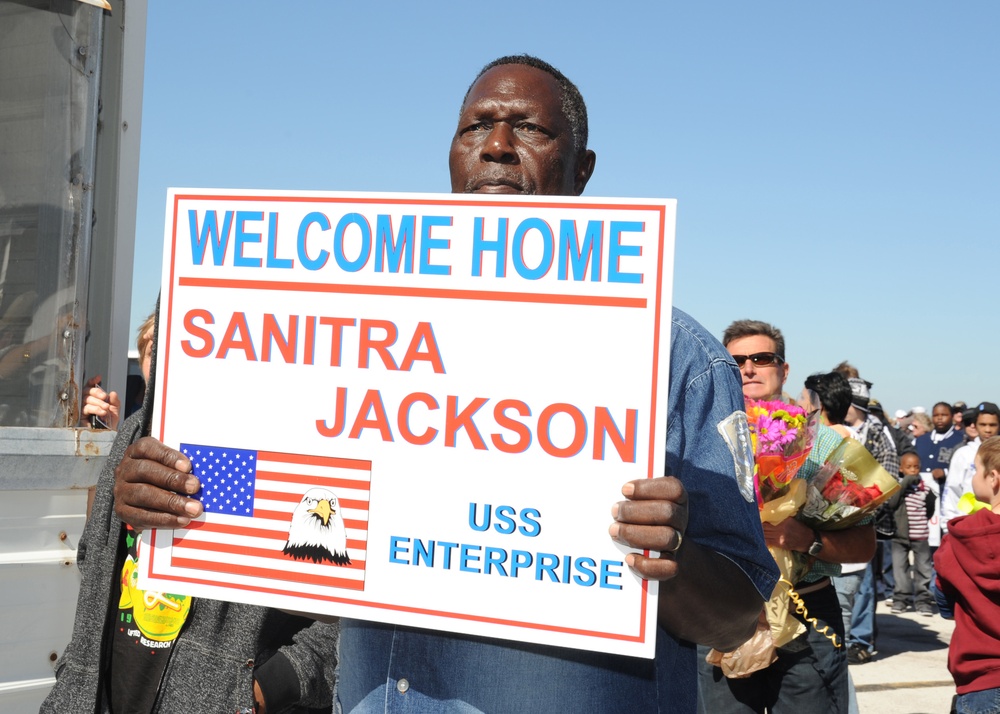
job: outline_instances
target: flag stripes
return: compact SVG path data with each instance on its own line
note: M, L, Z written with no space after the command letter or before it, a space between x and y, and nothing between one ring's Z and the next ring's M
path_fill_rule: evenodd
M195 474L203 483L203 493L210 476L212 497L226 503L233 490L246 489L234 500L248 504L207 506L204 514L184 528L176 529L169 548L169 559L152 564L153 576L162 568L164 575L193 576L210 573L215 582L263 592L272 590L276 581L352 590L364 590L371 472L371 461L191 444L182 444L181 450L191 458ZM294 512L310 489L326 489L336 495L337 514L343 521L350 564L342 565L296 558L284 553Z

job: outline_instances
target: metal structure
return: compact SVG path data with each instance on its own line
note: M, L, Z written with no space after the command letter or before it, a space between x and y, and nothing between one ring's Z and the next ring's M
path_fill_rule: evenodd
M86 517L87 489L95 483L115 434L80 426L80 397L88 376L102 375L105 386L125 394L137 186L146 18L146 0L112 0L110 12L77 0L0 0L0 591L5 595L0 615L0 712L35 711L54 681L54 663L69 640L79 583L75 552Z

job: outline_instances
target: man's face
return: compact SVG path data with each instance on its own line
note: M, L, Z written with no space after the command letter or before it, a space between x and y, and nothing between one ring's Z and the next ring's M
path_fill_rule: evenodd
M977 417L975 425L978 436L983 441L997 434L1000 429L1000 419L996 416L992 414L980 413Z
M789 371L788 363L775 361L768 365L755 365L751 359L746 359L740 369L742 377L743 392L745 397L751 399L769 399L780 395ZM732 340L726 347L730 354L746 356L762 353L774 353L776 347L773 339L763 335L753 335Z
M562 91L556 79L546 72L529 66L512 64L494 67L481 76L471 89L462 110L449 155L452 191L458 193L528 194L539 195L580 195L594 168L595 156L591 151L576 152L570 124L562 109Z
M932 420L935 430L939 433L945 433L952 426L952 414L950 408L943 405L938 405L933 408L932 413Z

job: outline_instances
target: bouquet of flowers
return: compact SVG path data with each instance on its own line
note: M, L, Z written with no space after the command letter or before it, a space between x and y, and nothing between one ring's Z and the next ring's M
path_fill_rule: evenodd
M871 514L899 488L897 481L884 470L861 443L852 438L844 438L826 458L823 464L810 480L797 479L783 496L765 505L761 515L765 522L776 523L793 514L807 525L818 530L838 530L855 525ZM782 573L780 584L765 607L775 646L781 646L805 631L804 626L789 614L792 607L819 631L834 640L834 635L824 630L815 618L809 618L807 609L793 587L810 571L814 559L804 553L769 547Z
M774 400L770 401L747 400L746 410L755 460L755 473L754 482L759 508L783 493L805 461L812 446L816 430L816 419L808 415L801 407Z
M899 484L874 458L860 442L846 437L827 458L824 464L810 481L799 518L809 526L822 530L837 530L853 526L872 513L898 490Z
M825 459L823 464L811 479L793 478L808 458L817 427L804 410L777 402L748 402L747 409L756 460L755 479L762 522L776 525L796 515L806 524L819 530L832 530L851 527L869 515L898 489L898 482L882 468L861 443L851 438L844 438ZM790 614L793 609L815 628L839 645L834 634L809 613L794 587L809 571L814 560L806 554L769 545L769 549L781 573L781 578L765 607L755 635L736 650L725 654L712 651L706 659L721 668L727 677L743 677L768 666L776 659L775 650L803 633L806 627Z
M747 400L746 411L754 457L754 486L762 522L777 523L796 514L805 500L804 481L794 478L806 460L813 445L817 429L817 417L799 406L776 400L765 401ZM753 637L734 651L726 653L711 650L706 661L721 668L726 677L741 678L770 665L776 658L775 650L803 630L787 633L783 632L789 607L789 595L779 584L761 615L757 630ZM809 564L797 562L789 550L768 546L782 574L782 582L787 582L800 569L803 575ZM801 627L792 617L792 623Z

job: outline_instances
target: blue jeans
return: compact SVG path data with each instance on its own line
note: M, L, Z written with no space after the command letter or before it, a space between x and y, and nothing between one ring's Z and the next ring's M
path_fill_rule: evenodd
M441 632L342 618L339 645L339 675L337 704L345 714L472 714L476 712L640 712L689 713L694 710L697 689L694 647L679 642L658 628L655 660Z
M1000 689L995 688L958 695L956 699L955 714L1000 714Z
M929 587L933 573L929 542L923 541L893 542L893 563L895 574L896 587L893 596L893 607L900 605L913 605L918 611L933 610L933 599ZM910 574L909 552L913 552L913 578Z
M837 576L833 580L837 594L845 630L845 640L849 641L851 634L851 625L853 617L853 609L856 596L864 575L864 570Z
M877 600L883 600L892 597L895 586L895 582L892 561L892 539L878 539L875 558L877 582L878 587L877 594Z
M875 620L875 608L876 604L874 586L874 569L873 564L869 563L865 570L854 600L850 633L848 639L848 646L859 645L871 653L876 649L877 626Z
M704 662L708 648L698 647L698 714L799 714L815 712L826 714L848 714L848 672L845 647L835 648L831 641L807 624L807 632L778 651L778 659L766 669L758 671L743 679L727 679L720 669ZM810 618L817 618L821 626L826 625L837 634L838 642L843 640L843 623L835 589L829 586L803 596ZM643 711L637 708L630 711Z

